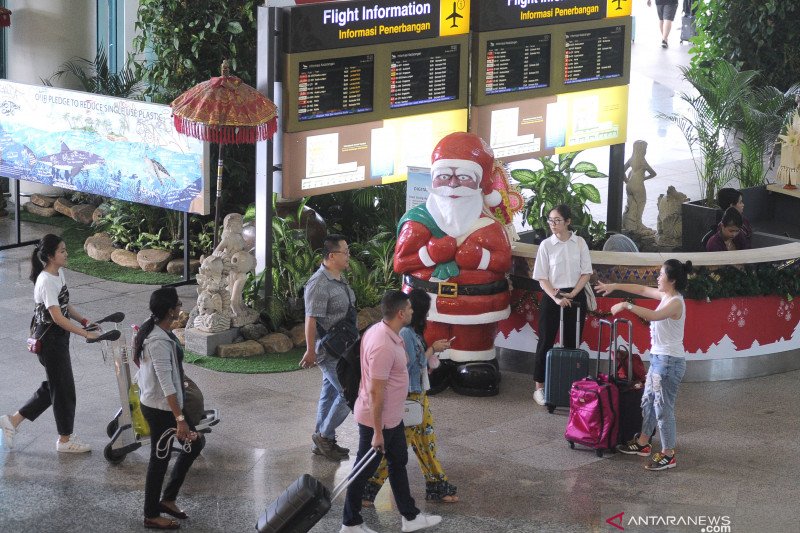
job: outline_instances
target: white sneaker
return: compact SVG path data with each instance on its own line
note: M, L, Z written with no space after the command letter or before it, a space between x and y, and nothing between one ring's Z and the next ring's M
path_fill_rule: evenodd
M533 400L538 404L542 406L546 405L544 393L544 389L536 389L533 394Z
M440 523L443 517L436 515L432 515L421 513L420 512L414 520L408 520L404 517L402 517L402 532L411 532L434 526Z
M377 533L376 531L368 527L363 523L358 525L352 526L348 526L342 525L341 530L340 528L340 533Z
M78 440L74 434L70 436L69 441L63 442L57 439L57 447L56 445L57 452L68 453L82 453L91 452L91 447L88 445Z
M3 439L4 446L8 449L13 449L13 441L16 434L16 429L10 419L9 415L3 415L0 419L0 429L2 429Z

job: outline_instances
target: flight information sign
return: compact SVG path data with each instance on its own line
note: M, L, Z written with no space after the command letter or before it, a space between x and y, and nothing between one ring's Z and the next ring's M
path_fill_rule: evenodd
M564 84L570 84L594 81L622 77L624 73L625 44L625 25L615 25L607 27L570 32L566 33L564 63Z
M390 98L389 107L393 109L410 106L455 100L459 97L460 59L460 44L391 52L390 79Z
M485 93L488 95L544 88L550 86L550 72L551 34L493 40L487 41L486 52L486 64Z
M303 121L369 112L373 111L374 54L363 55L303 62L299 62L298 89L297 103L298 107L298 120Z

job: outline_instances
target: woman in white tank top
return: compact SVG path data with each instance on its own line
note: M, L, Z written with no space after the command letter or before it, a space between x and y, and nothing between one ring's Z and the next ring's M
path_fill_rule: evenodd
M658 426L662 450L653 454L645 467L650 470L663 470L675 467L676 425L674 411L678 388L686 369L685 355L683 343L686 309L681 291L687 287L687 276L692 270L691 262L682 263L674 258L663 263L657 282L657 288L634 284L598 283L596 288L604 296L616 291L622 291L643 297L657 299L659 303L655 310L625 302L616 303L610 310L615 315L626 310L651 323L651 358L642 401L643 422L641 431L630 441L617 447L618 451L629 455L650 456L651 448L650 437Z

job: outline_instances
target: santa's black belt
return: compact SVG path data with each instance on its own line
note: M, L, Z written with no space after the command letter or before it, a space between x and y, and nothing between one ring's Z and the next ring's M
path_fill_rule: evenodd
M433 282L418 279L409 275L404 275L404 283L413 288L424 290L427 292L436 294L441 297L450 298L454 298L458 296L475 296L499 294L508 291L509 286L507 280L505 279L483 284L463 284L448 282Z

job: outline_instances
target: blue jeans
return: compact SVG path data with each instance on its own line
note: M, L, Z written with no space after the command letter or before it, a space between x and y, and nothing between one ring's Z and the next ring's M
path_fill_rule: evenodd
M414 520L420 512L416 505L410 491L406 467L408 460L408 447L405 435L405 428L402 422L395 427L389 429L383 428L384 450L388 464L389 478L398 511L408 520ZM376 454L367 467L352 482L347 489L343 515L343 525L350 526L362 524L364 520L361 516L362 500L365 486L368 480L376 471L384 455ZM373 428L359 424L359 446L356 458L356 464L369 451L374 433Z
M337 359L329 356L322 356L317 359L317 366L321 369L323 377L317 413L315 432L320 433L324 438L331 439L335 438L335 431L344 421L350 412L343 394L343 390L336 373Z
M686 358L654 354L651 354L650 368L647 373L641 406L643 416L642 435L651 435L657 425L660 435L662 450L674 449L676 444L675 403L679 386L686 370Z

